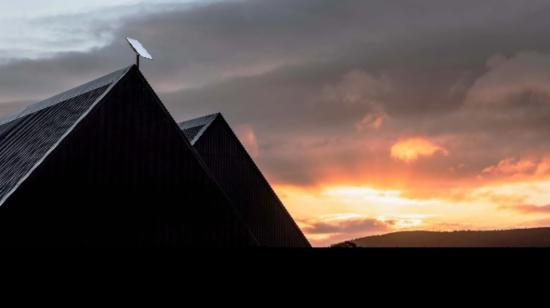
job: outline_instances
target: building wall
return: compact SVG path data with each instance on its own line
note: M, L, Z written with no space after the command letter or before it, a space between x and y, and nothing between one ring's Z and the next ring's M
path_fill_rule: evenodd
M6 202L3 207L1 216L4 240L66 245L101 246L149 246L168 247L201 246L213 247L224 246L253 246L257 243L240 216L216 183L205 171L204 166L175 123L153 93L139 72L133 68L109 94L73 131Z

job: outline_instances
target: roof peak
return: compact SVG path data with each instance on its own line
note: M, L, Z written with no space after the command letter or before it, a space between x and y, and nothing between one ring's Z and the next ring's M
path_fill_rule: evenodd
M206 115L194 118L184 121L180 122L179 125L180 127L185 128L193 127L199 125L203 125L211 121L217 117L221 115L222 114L218 112L216 113L208 114Z
M178 123L178 125L184 132L186 136L189 140L192 145L196 142L214 121L218 118L223 117L221 113L217 113L211 114L182 122Z
M15 120L52 106L83 94L111 84L119 80L131 70L136 65L132 65L115 71L96 79L46 99L29 105L23 108L19 111L0 119L0 125L6 124Z

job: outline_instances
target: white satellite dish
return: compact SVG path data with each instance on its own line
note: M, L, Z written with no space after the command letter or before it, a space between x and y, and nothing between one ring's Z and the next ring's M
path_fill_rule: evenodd
M140 57L147 58L145 59L153 60L153 58L150 54L138 40L128 37L126 39L136 54L136 64L139 69L140 59Z

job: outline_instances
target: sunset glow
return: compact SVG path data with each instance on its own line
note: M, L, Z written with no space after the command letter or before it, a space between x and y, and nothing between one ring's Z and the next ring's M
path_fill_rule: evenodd
M0 5L0 81L0 116L5 116L35 102L135 62L134 56L123 39L130 34L149 47L156 61L143 63L140 69L176 122L221 112L267 180L313 245L324 246L364 236L407 230L479 230L550 226L550 17L550 1L533 0L465 1L439 0L398 1L319 0L315 1L279 0L266 1L188 0L163 1L103 0L83 4L66 0L47 1L29 0ZM241 168L236 160L230 159L232 167ZM254 193L240 186L243 194Z
M435 144L428 139L420 138L407 138L400 141L393 145L391 149L391 153L392 157L406 162L411 162L416 160L421 157L428 157L433 155L437 153L444 155L448 155L449 153L447 150Z
M315 245L322 246L348 239L397 231L416 230L450 231L463 230L481 230L504 229L516 227L529 227L544 226L550 224L550 207L546 203L550 198L550 181L541 181L491 185L474 188L464 189L460 194L461 198L422 199L408 198L402 192L395 190L380 190L367 187L327 187L318 189L304 190L293 187L276 187L279 193L292 214L297 218L300 225Z

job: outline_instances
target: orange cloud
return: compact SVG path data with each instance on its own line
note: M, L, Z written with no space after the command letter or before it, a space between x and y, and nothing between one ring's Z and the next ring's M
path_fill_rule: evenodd
M535 171L535 174L539 176L542 176L550 174L550 157L545 157L539 162Z
M436 144L428 139L420 137L414 137L412 138L402 139L392 146L391 151L391 155L393 158L407 162L412 162L424 156L429 157L439 153L446 156L449 154L448 150Z
M367 113L355 126L357 130L358 131L362 131L368 128L380 129L386 119L387 116L384 114L375 114Z
M542 213L546 214L550 213L550 205L536 206L538 205L518 205L516 206L503 206L502 209L510 210L515 211L526 214L538 214Z
M546 181L531 181L490 184L481 184L477 187L458 187L439 197L429 196L424 198L412 197L409 193L415 194L417 190L387 190L369 186L344 185L315 187L279 186L274 187L289 211L299 224L306 236L314 246L326 246L347 240L372 235L411 230L442 231L503 229L548 226L550 219L550 206L547 202L550 198L550 180ZM454 198L455 191L461 192L461 196Z
M516 158L509 158L502 160L497 164L486 168L482 170L482 175L493 176L503 176L523 179L526 178L544 178L550 174L550 157L544 157L542 158L524 158L520 159Z
M488 167L483 170L482 173L487 174L491 174L498 173L510 175L518 175L523 174L530 173L534 172L538 164L534 161L530 159L524 159L518 160L514 158L509 158L499 162L497 165Z
M310 241L315 246L328 246L339 242L369 235L382 234L390 232L395 221L385 221L374 218L367 217L357 214L330 214L324 216L306 219L298 222Z
M258 139L254 130L250 125L241 125L236 128L236 133L246 149L249 153L252 158L257 158L259 154L259 146Z
M315 234L325 234L357 232L362 233L388 231L389 229L388 225L392 225L394 221L384 221L372 218L365 217L357 214L332 214L306 220L302 222L305 225L303 229L306 233Z

